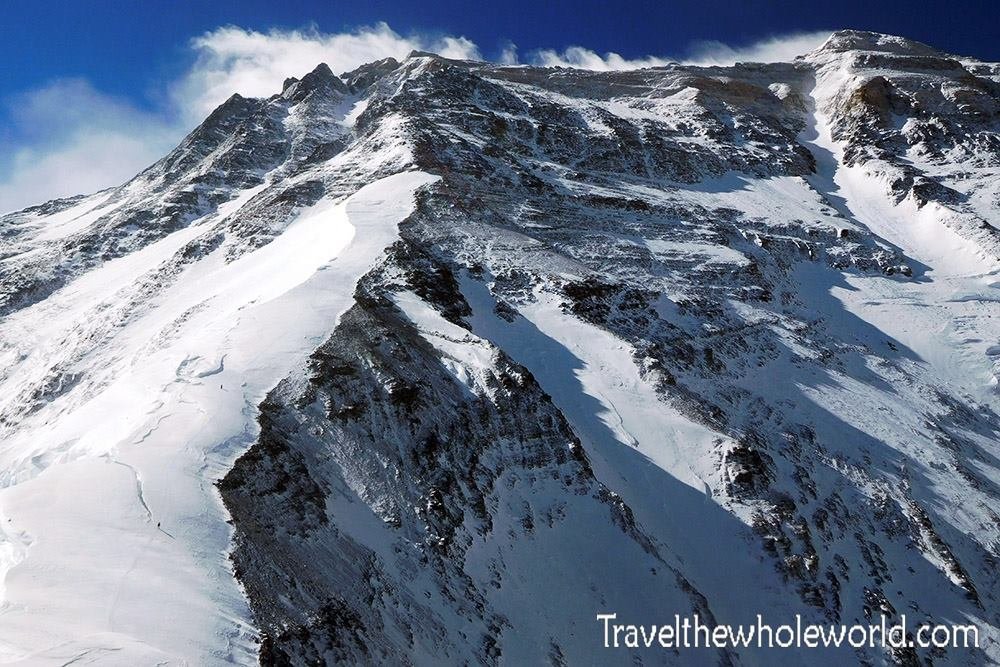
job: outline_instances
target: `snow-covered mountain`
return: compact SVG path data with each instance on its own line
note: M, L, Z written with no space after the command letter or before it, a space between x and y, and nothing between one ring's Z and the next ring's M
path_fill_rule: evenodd
M453 61L420 52L337 76L323 64L267 100L232 96L165 158L120 187L0 216L0 662L32 664L701 664L983 664L1000 662L1000 104L1000 65L951 56L907 39L845 30L795 62L597 72ZM602 649L601 612L646 625L697 614L710 623L790 622L865 624L878 617L979 625L979 649Z

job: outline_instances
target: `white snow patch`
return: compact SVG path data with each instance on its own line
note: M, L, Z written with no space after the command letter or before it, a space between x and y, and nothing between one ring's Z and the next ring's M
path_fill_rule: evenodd
M876 161L850 167L844 165L842 147L833 140L829 121L821 112L816 113L815 137L807 140L817 158L817 173L810 179L815 188L829 199L842 202L838 207L849 220L872 231L927 267L924 281L896 281L874 276L844 274L848 289L834 288L831 294L843 303L844 308L907 347L960 393L966 393L990 404L1000 370L1000 361L988 355L989 347L1000 340L1000 294L995 276L1000 275L1000 263L984 254L974 242L961 237L945 223L954 213L932 202L919 209L910 198L896 204L890 199L887 177ZM812 93L816 107L821 109L833 103L838 85L843 85L847 75L830 66L820 71L819 84Z
M655 255L678 256L698 260L702 265L725 264L746 265L751 261L742 253L734 249L715 243L700 243L692 241L677 241L661 239L643 239L644 245Z
M42 219L43 227L36 238L41 241L56 240L67 237L85 229L101 217L113 211L126 202L124 198L116 202L104 205L111 193L93 199L88 199L81 203L66 210Z
M447 320L414 293L410 291L403 291L394 296L393 301L417 327L422 337L435 347L442 356L442 363L460 384L472 392L481 395L489 395L490 391L485 378L492 373L495 348L489 343Z
M345 116L343 122L345 126L353 127L362 113L367 109L369 102L369 98L364 98L355 102Z
M713 612L720 623L751 617L754 609L794 609L771 565L758 558L731 559L731 553L751 553L749 546L755 539L743 519L720 506L718 456L729 438L690 419L673 406L642 376L631 346L616 336L564 312L556 295L536 289L534 302L518 304L520 316L510 323L494 315L495 301L486 285L463 275L461 290L475 313L468 319L475 333L491 341L529 371L567 419L583 443L597 479L619 494L634 512L637 522L664 544L693 586L713 601Z
M257 405L273 386L307 358L353 301L354 285L397 237L397 224L413 210L415 190L435 178L413 170L383 178L340 202L324 200L302 211L282 235L260 249L226 265L220 249L182 272L178 279L79 361L74 369L99 381L51 400L1 440L0 463L7 474L1 494L0 572L4 586L0 618L0 661L47 665L99 658L102 664L255 664L256 648L250 614L227 560L231 534L214 484L255 436ZM192 225L135 254L107 263L73 282L42 303L12 315L0 324L0 348L10 348L27 332L46 330L47 338L31 346L36 352L18 355L4 388L45 370L59 357L60 343L106 311L98 307L159 265L201 230Z

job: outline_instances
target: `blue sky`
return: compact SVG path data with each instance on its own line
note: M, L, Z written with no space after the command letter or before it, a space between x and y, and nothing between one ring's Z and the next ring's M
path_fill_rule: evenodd
M371 56L396 55L412 46L493 60L508 59L597 67L620 64L609 51L637 64L655 64L660 58L722 63L736 58L763 59L809 49L824 31L847 27L905 35L949 51L1000 61L1000 11L993 2L806 2L743 0L708 0L612 2L440 1L435 2L275 0L156 1L94 0L89 2L5 0L0 22L0 212L52 197L96 189L121 181L164 152L213 105L236 89L247 94L268 94L285 76L302 74L322 59L345 68Z

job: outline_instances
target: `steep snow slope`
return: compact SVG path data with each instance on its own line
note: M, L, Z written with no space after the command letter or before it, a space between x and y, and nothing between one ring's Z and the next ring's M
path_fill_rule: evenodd
M73 373L95 377L84 392L72 392L35 410L4 440L3 465L6 487L0 494L8 548L0 640L6 660L30 659L34 664L61 664L103 652L102 662L127 665L188 661L199 664L253 661L252 621L226 558L231 533L211 482L226 472L233 457L255 438L254 410L269 388L304 360L350 303L351 287L394 239L396 224L412 211L414 191L434 179L420 172L405 172L376 181L343 200L324 200L301 210L286 231L265 247L226 264L219 249L182 272L103 342L74 362ZM156 271L177 249L205 230L196 224L127 257L111 261L67 285L45 301L7 317L1 327L4 343L21 358L5 388L5 396L18 395L17 385L78 345L89 320L142 276Z
M349 663L754 664L983 664L1000 660L997 565L1000 554L1000 351L996 183L1000 166L998 69L900 38L845 30L793 63L601 73L452 61L425 54L374 63L337 77L324 65L265 100L230 99L164 159L123 187L0 217L0 430L3 595L0 634L6 660L133 662L188 659L283 664ZM979 649L700 650L604 649L597 613L648 624L696 613L710 623L815 622L976 622L982 635Z

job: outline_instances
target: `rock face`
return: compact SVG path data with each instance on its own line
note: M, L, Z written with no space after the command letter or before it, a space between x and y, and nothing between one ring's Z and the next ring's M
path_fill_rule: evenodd
M230 553L208 552L191 570L238 580L250 609L220 606L215 592L193 616L230 639L226 653L174 643L137 627L128 642L205 663L259 659L264 664L749 664L757 662L979 664L1000 660L1000 514L1000 291L1000 178L1000 65L959 58L902 38L846 30L792 63L682 66L604 73L453 61L427 54L379 61L338 77L323 64L267 100L229 99L164 159L121 187L0 217L0 359L0 435L7 434L1 480L10 491L9 580L33 560L31 540L18 540L17 488L54 477L50 469L95 454L133 466L146 515L232 524ZM603 648L602 612L628 623L665 623L696 614L707 624L795 623L894 623L975 623L979 648L691 649ZM231 406L218 393L243 381L224 370L242 348L237 334L184 339L189 319L219 303L193 300L154 330L142 324L173 304L174 291L207 285L203 267L267 267L254 281L298 267L300 254L277 254L325 206L352 222L355 237L325 265L302 269L307 291L245 298L232 317L280 333L245 365L270 369ZM145 417L93 443L46 430L96 402L142 361L114 352L125 335L179 357ZM196 441L152 427L167 447L195 452L204 498L195 510L143 490L164 474L142 458L147 419L171 419L169 395L226 408L239 418ZM70 311L60 300L87 293L89 274L120 261L136 264L135 280L106 295L36 350L22 336L43 317ZM367 236L363 221L394 205L393 233L375 259L325 281ZM201 533L170 534L188 549Z

